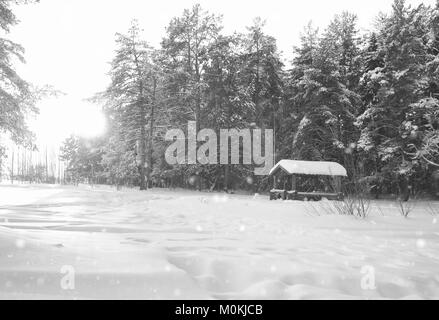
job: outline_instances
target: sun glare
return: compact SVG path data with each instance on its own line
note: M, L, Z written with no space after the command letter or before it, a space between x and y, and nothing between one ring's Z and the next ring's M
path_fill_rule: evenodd
M72 129L73 133L79 136L90 138L102 135L104 133L106 125L105 124L105 119L102 111L98 109L95 105L88 104L84 104L77 107L74 114L74 121L72 125Z
M65 97L59 97L61 98L46 100L39 105L40 111L36 118L31 121L31 130L35 133L38 140L37 142L41 144L55 145L59 144L72 134L83 137L88 138L96 137L105 133L106 123L104 115L98 106L80 100L72 99Z

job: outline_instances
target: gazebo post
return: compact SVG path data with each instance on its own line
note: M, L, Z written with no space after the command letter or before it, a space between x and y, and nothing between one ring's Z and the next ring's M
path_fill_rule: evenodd
M334 177L336 190L337 193L341 192L341 177L337 176Z
M292 184L291 184L292 186L291 189L292 187L291 191L296 191L296 184L297 178L296 180L296 175L292 174L291 176L291 180Z

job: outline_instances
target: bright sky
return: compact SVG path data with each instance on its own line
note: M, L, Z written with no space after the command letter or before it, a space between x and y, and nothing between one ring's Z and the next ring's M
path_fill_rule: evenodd
M38 85L49 84L66 93L62 98L42 101L39 106L41 110L39 117L31 123L41 143L57 144L72 132L87 135L96 135L103 131L104 124L97 107L82 101L105 88L109 81L107 75L114 48L114 36L116 32L125 32L133 18L137 18L145 31L145 37L153 46L158 46L165 33L165 28L172 17L179 16L185 8L190 8L196 1L212 13L223 14L225 32L243 31L257 15L267 20L266 32L276 38L280 49L286 59L290 59L293 46L298 44L300 32L311 19L316 26L324 28L335 14L346 10L357 14L359 18L359 25L362 30L369 29L374 19L380 11L389 11L393 0L302 0L298 1L288 0L160 0L156 1L138 0L41 0L40 3L19 6L14 10L21 22L10 34L10 38L24 46L26 53L27 64L19 67L20 74L26 79ZM410 4L434 4L436 0L409 0Z

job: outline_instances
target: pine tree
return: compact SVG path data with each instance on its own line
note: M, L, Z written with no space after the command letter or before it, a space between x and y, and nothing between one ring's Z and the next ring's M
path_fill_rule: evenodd
M105 142L106 142L104 138L100 138L88 139L79 137L72 135L64 141L64 142L61 148L60 160L67 162L67 166L66 170L70 180L76 183L80 181L88 182L89 184L93 184L102 181L104 177L103 156L103 147Z
M204 117L209 128L215 129L219 137L220 129L239 129L248 127L253 119L250 116L254 110L251 98L251 92L241 79L241 75L245 66L241 58L242 53L239 49L243 39L238 35L232 36L221 36L213 43L209 46L209 62L205 68L205 75L206 87L204 93L206 97L206 105ZM231 168L235 169L237 176L249 176L248 172L244 173L245 169L241 166L232 166L228 164L224 166L224 172L223 189L227 191L230 185ZM212 188L219 184L218 177L222 176L219 170L220 166L214 166L211 173L212 177L207 178L212 181Z
M366 152L377 150L369 155L376 154L375 167L376 172L371 174L381 176L381 179L398 183L399 192L407 194L410 181L419 169L419 161L412 161L409 152L418 137L415 131L419 128L410 118L416 103L422 100L425 96L429 83L425 68L428 62L428 29L429 9L422 5L414 9L408 8L402 0L395 0L392 14L382 22L378 37L379 46L377 58L382 59L374 70L368 70L363 77L369 89L365 101L369 103L363 114L357 119L357 123L362 131L359 147Z
M140 28L135 20L126 35L118 34L116 42L118 46L115 57L112 62L111 77L113 82L103 95L106 101L106 110L110 120L115 122L116 137L120 138L123 142L128 144L127 150L136 153L136 164L138 169L140 190L144 190L148 187L147 183L150 179L151 168L152 164L151 157L147 162L147 141L148 137L147 130L149 115L150 135L150 140L154 139L152 135L154 122L154 113L157 79L157 74L153 62L153 49L144 41L140 39ZM150 149L153 145L150 141L149 145ZM152 155L153 150L149 150Z
M316 33L309 29L307 37L303 38L303 43L293 69L293 103L297 108L300 121L293 140L293 158L308 160L332 160L345 163L345 151L351 149L355 133L354 122L358 107L359 96L354 90L359 79L357 55L358 51L357 36L355 25L356 17L350 14L346 13L335 17L320 39L316 41Z
M163 62L164 71L167 76L166 83L169 98L168 102L176 108L175 113L175 120L193 120L197 121L197 133L202 126L204 120L201 115L204 102L202 98L202 94L204 83L204 67L207 63L209 59L208 54L208 48L217 38L221 29L221 17L213 15L202 9L200 5L196 4L189 10L184 10L183 15L172 19L166 31L167 33L162 42L162 51L165 58Z
M24 63L24 48L20 45L4 37L0 37L0 127L0 131L8 133L15 143L30 146L33 136L28 127L25 120L27 114L37 112L35 105L36 97L29 83L21 78L14 69L14 62L17 61ZM13 26L17 24L17 19L11 9L12 1L0 1L0 29L7 34Z
M254 123L263 129L272 127L274 122L274 115L280 107L280 101L283 94L283 65L277 48L276 41L274 38L264 33L265 21L257 17L251 26L247 28L247 32L244 36L243 44L244 48L241 58L244 63L243 80L250 89L254 106Z
M161 46L163 78L163 97L166 103L168 127L185 129L189 121L196 121L196 132L207 125L206 112L206 97L204 93L206 86L206 68L210 61L209 48L218 39L222 26L222 17L214 15L202 9L200 5L196 4L190 9L186 9L180 17L173 18L166 30L166 35L163 40ZM191 182L191 185L201 189L203 170L197 163L183 167L168 168L168 173L172 173L173 177Z

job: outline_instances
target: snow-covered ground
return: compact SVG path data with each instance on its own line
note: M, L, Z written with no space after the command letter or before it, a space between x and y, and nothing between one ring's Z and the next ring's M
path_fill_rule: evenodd
M267 196L246 196L158 190L143 192L132 190L117 191L108 187L13 186L0 185L0 299L268 299L398 299L402 298L439 299L439 217L432 216L426 203L418 203L408 219L402 218L395 203L383 201L373 203L371 216L365 220L331 214L325 209L329 204L325 202L316 203L269 201Z

